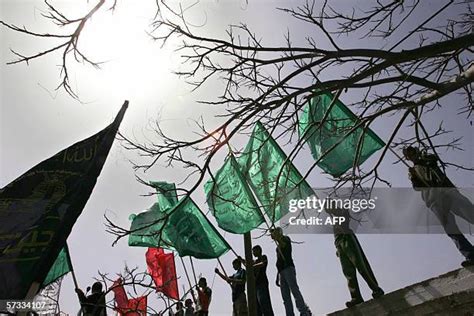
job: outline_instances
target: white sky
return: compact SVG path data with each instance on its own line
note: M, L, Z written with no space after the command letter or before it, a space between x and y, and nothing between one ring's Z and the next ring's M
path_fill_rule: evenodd
M190 119L196 119L201 114L215 124L212 117L216 112L194 102L200 97L212 96L213 87L207 87L195 94L190 94L190 87L170 72L180 66L177 54L152 42L145 32L154 13L154 1L136 2L121 0L115 13L99 12L85 29L79 44L91 59L108 62L98 71L87 66L71 64L70 74L72 83L84 103L77 103L62 91L55 93L54 88L59 82L59 55L49 56L25 65L5 66L6 62L13 59L10 48L25 53L33 53L46 47L45 43L1 29L0 66L1 123L0 128L0 187L6 185L34 165L75 142L94 134L111 122L124 100L130 100L130 105L121 127L124 134L142 139L153 136L149 129L149 122L159 116L165 129L174 136L190 137ZM124 264L145 270L145 248L130 248L124 239L116 247L111 247L113 237L105 232L103 215L104 211L124 226L129 226L128 215L146 209L154 202L154 197L141 197L149 190L136 182L129 160L137 159L135 153L125 151L116 141L93 193L68 240L75 271L80 284L84 288L92 283L99 270L112 276L123 270ZM441 235L363 235L358 237L382 288L388 292L457 268L462 259L448 237ZM292 239L305 243L294 246L293 254L301 290L313 313L318 315L344 308L344 302L349 300L349 293L335 251L332 235L294 235ZM226 25L244 20L270 43L282 41L287 26L297 34L315 33L272 9L277 6L289 6L296 2L250 1L248 6L237 1L206 1L197 6L191 17L196 24L208 23L198 31L223 36ZM0 20L43 30L50 28L39 15L44 8L42 1L25 1L3 0L0 5ZM464 136L465 151L461 153L446 153L447 157L459 162L473 165L472 128L467 121L455 115L452 108L438 114L428 128L435 128L441 116L448 126L457 128L454 136ZM262 246L270 261L268 272L273 306L277 315L284 315L284 310L280 294L273 282L276 273L274 247L268 238L254 241ZM213 286L214 295L211 307L211 315L231 315L230 287L217 278ZM63 282L61 304L63 311L74 315L79 308L71 277L67 276ZM172 182L181 180L184 175L183 169L157 166L145 174L146 179ZM385 175L395 187L410 187L404 167L390 165L395 158L389 156L390 161L383 165ZM216 260L196 261L196 268L212 285ZM452 170L450 176L458 186L473 187L472 175ZM329 185L328 181L317 168L309 178L310 185L319 187ZM226 234L229 243L242 255L243 237ZM80 14L82 6L64 1L60 5L73 14ZM203 190L198 190L192 197L207 212ZM344 47L367 45L366 41L343 38ZM383 127L392 119L373 128L384 140L390 132ZM179 261L177 261L180 288L187 284ZM233 255L229 253L222 259L229 273ZM371 294L365 283L359 278L364 297L369 300ZM297 162L298 167L306 167L312 162L308 157ZM148 303L156 307L157 301L151 296ZM454 97L446 103L455 104L459 101ZM221 162L215 161L214 168L218 167Z

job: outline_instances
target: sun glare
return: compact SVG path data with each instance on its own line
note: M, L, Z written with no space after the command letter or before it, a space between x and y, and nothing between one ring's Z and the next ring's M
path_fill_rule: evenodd
M154 42L146 31L150 29L150 24L154 15L153 7L148 7L144 5L128 5L124 2L115 12L104 10L96 13L87 24L79 41L79 48L90 58L96 62L104 62L100 65L101 69L92 75L103 79L101 89L112 90L123 95L128 98L138 98L157 90L158 86L166 90L170 82L169 77L176 62L171 50L167 48L160 48L159 43ZM78 83L82 85L94 84L86 80ZM95 88L90 86L86 88Z

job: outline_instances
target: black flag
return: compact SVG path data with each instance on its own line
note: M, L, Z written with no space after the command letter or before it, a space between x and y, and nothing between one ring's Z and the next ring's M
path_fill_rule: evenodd
M93 189L104 164L128 105L126 100L113 123L98 133L63 150L52 157L40 163L0 190L0 299L24 299L34 284L41 284L62 248L63 248L75 222L82 211Z

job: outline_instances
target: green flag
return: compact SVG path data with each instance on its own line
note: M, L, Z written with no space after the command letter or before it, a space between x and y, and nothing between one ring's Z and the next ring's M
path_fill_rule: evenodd
M176 187L174 183L160 182L151 181L150 184L156 189L157 193L158 204L159 204L161 209L165 209L174 207L178 202Z
M347 135L359 122L358 118L339 100L335 101L330 110L329 108L334 98L333 94L325 93L311 99L305 108L299 122L299 128L300 134L309 145L313 156L316 161L325 153L327 154L317 163L323 170L335 177L340 176L348 170L353 167L355 160L358 166L361 164L376 151L385 146L385 144L372 130L368 129L364 130L363 126L357 128L348 135ZM329 111L324 123L320 125L328 110ZM359 141L361 145L357 156Z
M128 243L129 246L148 247L153 248L158 246L159 236L155 236L157 231L158 233L163 225L155 224L156 220L162 218L163 214L166 214L167 210L171 210L178 202L175 184L174 183L160 182L149 182L156 189L158 202L153 205L149 210L138 214L139 215L132 214L129 219L133 221L131 226Z
M155 223L158 219L162 218L163 213L160 208L159 203L154 203L150 209L144 212L137 214L133 214L129 216L129 220L132 220L128 242L128 246L145 247L150 248L159 247L159 236L156 234L161 231L162 223Z
M177 251L180 256L191 256L200 259L205 259L216 258L228 251L230 247L209 221L203 214L191 198L186 197L172 208L161 208L157 202L147 211L131 217L132 221L131 230L137 230L129 236L129 246L159 247Z
M67 247L66 247L61 250L59 254L48 273L41 287L42 288L44 288L69 272L72 271L72 268L69 261L69 257L67 251Z
M200 259L205 259L218 258L229 250L230 246L209 221L191 198L187 197L179 202L171 211L163 232L164 242L162 241L159 246L163 248L174 249L178 252L181 257L186 256L191 256Z
M289 202L294 199L304 199L314 194L314 192L285 154L261 123L257 122L250 139L241 156L238 160L240 166L243 173L267 214L274 222L278 220L288 212Z
M232 154L230 153L221 169L217 171L214 179L209 180L205 185L205 191L207 198L207 202L219 226L226 231L238 234L244 234L259 226L264 220L257 203L248 185L239 169L239 165Z

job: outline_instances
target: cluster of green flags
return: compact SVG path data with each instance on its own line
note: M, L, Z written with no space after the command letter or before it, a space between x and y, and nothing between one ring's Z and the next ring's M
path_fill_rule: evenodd
M208 205L220 228L230 233L244 234L260 226L265 220L265 214L272 224L287 214L289 201L293 199L304 199L314 194L312 189L271 135L260 122L257 122L249 141L241 155L237 158L230 152L223 165L204 186ZM147 211L131 217L132 221L129 238L129 246L160 247L177 251L180 256L191 256L202 259L217 258L231 248L190 197L186 197L178 201L175 185L164 182L151 182L157 191L158 201ZM312 98L303 111L299 124L300 135L309 146L313 156L323 170L336 177L345 173L354 165L360 165L376 151L384 146L383 141L371 130L358 125L360 121L345 105L328 92Z
M136 246L154 248L163 248L176 251L182 256L191 256L201 259L207 259L220 257L231 248L222 236L221 236L195 203L190 197L186 197L178 201L175 184L163 182L151 182L157 192L157 202L148 210L131 217L132 221L129 238L129 246Z
M33 284L42 284L42 289L72 270L66 244L66 240L76 220L81 213L95 185L128 105L127 100L112 123L100 132L63 150L29 170L20 177L0 190L0 279L4 281L0 289L0 298L24 298ZM237 234L244 234L260 226L266 219L272 224L281 219L288 211L289 200L307 198L315 193L271 135L261 123L257 122L247 145L238 158L230 152L223 165L204 186L208 205L218 224L225 231ZM202 259L217 258L230 250L230 246L189 196L179 199L175 185L164 182L151 182L157 193L157 202L147 211L131 217L132 221L129 238L129 246L168 248L177 252L181 256L191 256ZM304 109L299 124L300 137L309 145L312 155L322 169L335 177L339 177L353 167L361 164L376 151L385 145L377 135L363 125L359 126L361 122L346 106L329 93L322 93L312 98ZM44 195L46 187L56 194Z

